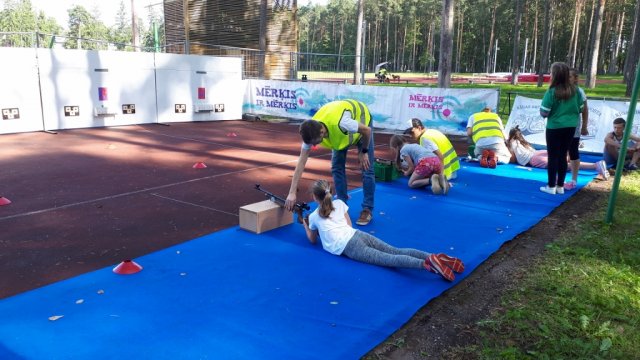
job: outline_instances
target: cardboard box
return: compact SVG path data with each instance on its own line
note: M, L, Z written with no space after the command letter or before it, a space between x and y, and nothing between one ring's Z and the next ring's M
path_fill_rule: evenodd
M293 214L270 200L265 200L260 202L243 206L239 210L239 224L240 228L259 234L267 231L293 223Z

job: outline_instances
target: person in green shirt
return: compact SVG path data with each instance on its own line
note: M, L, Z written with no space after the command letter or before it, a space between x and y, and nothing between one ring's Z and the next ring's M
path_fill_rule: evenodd
M540 109L540 115L547 120L545 135L547 145L548 159L547 173L548 177L547 185L540 188L541 191L550 194L564 194L564 182L568 167L566 159L566 155L573 138L580 116L584 109L584 98L570 79L570 70L568 64L557 62L551 65L551 83L543 98Z

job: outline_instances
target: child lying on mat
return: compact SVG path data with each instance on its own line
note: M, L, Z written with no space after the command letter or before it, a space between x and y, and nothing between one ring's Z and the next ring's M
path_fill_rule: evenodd
M518 126L516 126L509 131L509 137L507 141L508 148L514 155L516 161L519 165L546 169L548 162L547 150L536 150L524 137ZM579 169L588 169L595 170L606 180L609 176L605 162L602 160L595 163L580 162ZM576 184L572 181L564 184L565 189L570 190L575 188Z
M429 139L426 138L422 140L422 145L412 143L408 143L404 137L400 135L393 135L390 139L390 147L395 154L395 160L396 168L406 176L410 177L408 181L408 186L412 188L418 188L432 184L432 192L435 194L447 194L449 189L449 184L443 173L443 156L435 143ZM406 168L401 165L406 163Z
M320 238L323 248L334 255L343 255L354 260L379 266L424 269L440 275L447 280L452 282L455 278L453 271L460 273L464 271L464 265L460 259L443 254L433 254L410 248L396 248L367 233L353 228L351 220L348 214L348 206L341 200L332 198L329 181L324 180L316 180L311 189L314 199L318 204L318 208L312 212L307 220L303 222L307 237L312 244L316 243L318 236Z

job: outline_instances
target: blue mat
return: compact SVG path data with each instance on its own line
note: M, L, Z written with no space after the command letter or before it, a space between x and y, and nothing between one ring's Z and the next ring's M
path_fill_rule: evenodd
M144 268L143 272L128 276L115 275L108 267L0 301L0 359L112 359L126 357L153 359L200 359L213 358L236 359L343 359L360 357L398 329L420 308L453 285L426 271L382 268L331 255L318 246L309 245L301 225L294 224L260 235L252 234L236 227L215 233L136 259ZM408 189L405 178L377 185L374 220L365 230L396 246L418 248L431 252L444 252L463 258L468 270L456 278L457 283L507 241L534 225L575 192L552 196L537 190L545 183L546 171L502 165L495 169L480 168L476 163L464 163L448 196L433 196L429 191ZM351 193L351 216L356 219L362 195L358 189ZM585 171L579 176L579 189L592 179L595 172ZM58 320L50 321L50 316L61 316Z

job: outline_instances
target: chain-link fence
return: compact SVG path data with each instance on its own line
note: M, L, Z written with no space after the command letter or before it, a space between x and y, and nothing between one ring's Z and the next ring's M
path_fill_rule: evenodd
M0 32L0 46L7 47L28 47L123 51L158 52L180 54L241 57L243 61L243 78L282 80L317 81L348 83L354 83L354 66L357 56L351 55L265 51L254 49L193 42L179 42L150 47L142 46L136 47L126 43L118 43L96 39L90 39L34 32Z

